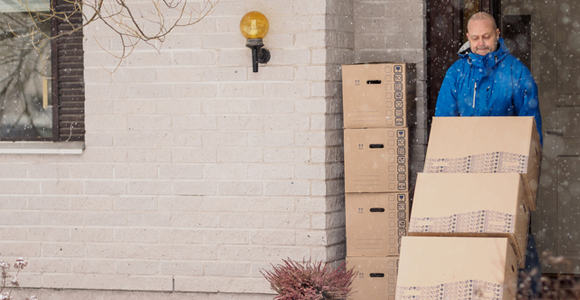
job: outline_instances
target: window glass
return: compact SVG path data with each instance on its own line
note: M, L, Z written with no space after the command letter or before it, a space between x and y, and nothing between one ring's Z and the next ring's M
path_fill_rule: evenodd
M0 16L0 139L35 140L52 137L52 115L50 83L51 71L51 47L50 42L46 42L45 36L50 36L51 28L51 21L32 20L29 13L17 2L15 4L8 0L0 0L0 7L3 11ZM34 4L31 0L28 4L29 9L40 10L48 10L46 3L42 2Z

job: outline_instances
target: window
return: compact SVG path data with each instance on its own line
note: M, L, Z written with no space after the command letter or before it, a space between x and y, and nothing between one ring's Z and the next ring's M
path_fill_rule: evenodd
M0 58L0 140L7 141L84 141L84 93L82 31L75 32L70 35L63 35L43 45L33 46L32 41L40 41L43 35L52 36L72 31L73 27L82 24L82 15L76 13L69 19L73 26L67 22L56 18L45 20L40 19L32 20L26 10L18 0L0 0L0 50L3 55ZM20 2L28 4L28 9L41 12L50 11L46 0L28 0ZM64 0L53 0L53 8L59 12L74 12L74 5ZM29 33L34 26L39 30L33 34Z

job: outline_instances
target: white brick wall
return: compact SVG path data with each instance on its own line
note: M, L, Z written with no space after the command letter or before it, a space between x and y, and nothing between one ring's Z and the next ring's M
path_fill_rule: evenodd
M85 29L86 147L82 155L0 155L0 258L9 260L21 255L31 262L21 281L27 287L149 291L175 291L199 293L199 299L272 299L271 290L259 271L288 257L298 260L310 258L332 262L343 260L345 253L343 178L341 65L376 57L423 62L423 1L419 1L289 0L220 1L214 13L193 27L179 28L167 38L160 51L141 45L111 74L102 67L113 68L119 62L106 51L117 53L120 48L117 39L100 24ZM270 19L271 29L264 41L272 56L271 62L252 73L250 52L237 28L240 18L251 9L261 11ZM132 299L121 291L111 293L99 291L109 299ZM48 297L57 291L36 290ZM160 294L146 293L148 298L156 299ZM64 289L60 298L70 297Z

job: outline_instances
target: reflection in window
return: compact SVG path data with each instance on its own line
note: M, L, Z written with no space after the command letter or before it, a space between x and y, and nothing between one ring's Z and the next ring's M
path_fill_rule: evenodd
M52 134L52 112L50 87L48 80L51 76L51 54L50 43L37 43L43 40L45 36L50 36L51 28L51 22L31 19L30 14L17 2L11 5L5 0L0 0L0 11L0 60L0 139L32 140L42 138L50 138ZM45 107L43 108L43 94Z

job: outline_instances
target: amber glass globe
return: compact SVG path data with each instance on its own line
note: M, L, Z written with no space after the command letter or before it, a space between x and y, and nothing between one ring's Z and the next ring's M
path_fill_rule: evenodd
M240 22L240 28L241 32L246 39L263 39L268 32L269 28L269 23L267 18L261 13L256 11L252 11L243 16Z

